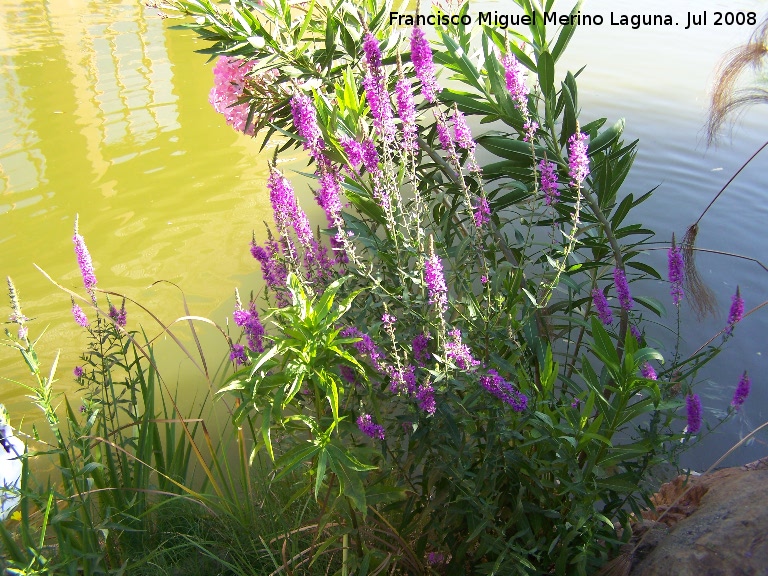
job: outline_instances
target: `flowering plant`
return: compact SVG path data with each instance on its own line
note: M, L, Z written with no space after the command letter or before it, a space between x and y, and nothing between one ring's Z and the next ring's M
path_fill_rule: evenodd
M515 0L532 21L526 35L515 31L512 41L492 27L437 23L433 42L420 26L396 30L387 17L391 6L377 2L293 5L284 0L233 3L225 11L206 1L176 0L169 7L196 18L189 26L213 43L210 54L225 54L214 69L218 80L237 76L240 96L231 100L226 120L239 130L265 129L265 143L278 132L287 138L278 150L301 146L314 166L315 199L326 214L326 229L316 235L287 177L273 164L267 184L276 226L265 245L250 246L262 269L271 328L265 331L255 305L234 311L236 324L246 327L249 346L234 345L231 357L240 367L221 392L239 396L238 421L255 412L261 417L259 445L274 459L278 477L303 468L323 514L317 534L332 533L317 554L342 539L346 567L364 572L397 564L412 573L589 574L628 533L630 517L648 503L647 482L656 465L672 458L682 436L697 434L701 426L701 406L691 387L697 370L720 350L717 345L686 359L673 352L669 367L642 330L649 314L663 316L664 305L637 290L643 280L662 277L641 258L653 232L639 224L625 224L629 212L652 195L618 194L635 157L637 143L622 141L623 120L579 122L577 72L558 78L554 70L575 29L564 25L552 39L538 14L552 5ZM672 304L680 306L685 270L674 240L669 257ZM256 94L267 72L278 86L267 99ZM725 337L744 314L737 292ZM497 127L475 138L468 117ZM684 433L675 422L684 406L689 423ZM740 407L749 385L741 385L732 405ZM351 538L355 555L346 556Z

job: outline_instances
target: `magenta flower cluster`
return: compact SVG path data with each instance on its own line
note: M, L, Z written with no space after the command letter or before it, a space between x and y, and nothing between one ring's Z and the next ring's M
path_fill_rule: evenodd
M443 272L443 268L441 260L437 255L434 254L425 260L425 271L424 276L428 291L428 303L434 305L443 313L448 309L447 296L447 288Z
M548 206L556 203L559 199L560 193L558 189L557 171L557 165L553 162L542 159L539 164L539 168L541 175L541 181L540 185L545 197L545 202Z
M631 296L628 282L624 270L618 267L613 270L613 276L620 305L623 309L629 311L634 307L634 302Z
M267 184L270 194L270 199L274 214L274 219L282 235L286 235L289 228L293 228L301 245L308 249L313 247L314 239L309 221L305 212L298 206L293 189L289 181L276 169L272 168Z
M421 91L422 95L427 102L432 103L436 102L436 95L439 88L435 75L435 68L431 48L423 30L418 27L414 27L412 33L410 41L411 53L411 60L413 64L418 78L421 82Z
M592 291L592 296L593 304L597 313L598 317L603 324L607 326L612 324L613 319L612 312L609 306L607 299L602 290L595 288Z
M445 350L447 358L453 361L459 369L466 371L471 370L480 365L480 361L476 360L472 355L469 347L463 343L460 331L456 328L448 332L450 339L445 345Z
M209 101L216 111L223 115L227 123L236 130L251 135L255 134L253 123L245 130L249 113L249 107L247 103L235 104L242 97L247 75L255 66L256 62L246 62L240 59L220 56L213 70L214 76L214 86L209 93Z
M362 414L357 419L357 425L361 432L370 437L376 439L384 440L385 436L385 431L382 425L375 424L370 414Z
M529 90L523 65L520 62L514 55L508 54L503 57L502 62L505 72L506 87L517 109L525 113L528 100Z
M394 394L401 394L411 396L416 392L416 383L415 368L413 365L409 365L403 369L393 369L391 376L391 389Z
M315 156L319 155L324 147L324 143L320 129L317 120L315 108L311 99L306 95L298 91L291 99L291 107L294 125L298 133L304 140L304 149L309 151Z
M373 124L376 131L383 140L388 142L394 139L396 132L393 113L388 93L385 86L383 77L369 69L366 73L363 79L363 85L368 103L373 117Z
M731 403L731 406L738 410L744 403L750 392L751 386L751 381L747 374L746 370L742 375L738 384Z
M431 339L429 335L423 334L419 334L412 340L412 353L414 361L422 368L430 359L430 355L428 351L428 344Z
M84 239L78 232L78 223L76 218L75 231L73 238L75 252L85 289L95 302L95 296L94 289L97 283L91 257L86 245Z
M587 135L580 132L576 132L568 139L568 146L569 174L572 186L579 186L586 178L590 174L589 165L589 160L587 154L587 146L585 142Z
M285 286L288 274L287 270L284 264L281 260L281 250L279 244L271 237L264 247L260 246L253 239L251 243L251 253L253 257L259 261L262 269L262 276L268 289L276 294L277 302L280 307L287 305L289 303L284 291L278 289Z
M419 409L431 416L436 412L436 402L434 393L434 389L430 383L425 384L421 385L416 393L416 398L418 402Z
M357 327L352 326L342 329L341 336L348 338L359 338L361 339L353 344L359 353L369 358L373 367L380 372L384 372L384 368L381 363L384 358L384 356L368 334L364 334Z
M125 304L124 301L119 311L115 306L110 303L109 308L109 316L114 322L118 327L124 327L127 322L127 313L125 309Z
M744 302L741 296L739 287L737 286L736 292L732 298L732 303L729 312L725 333L729 336L732 334L734 326L743 318L744 312Z
M86 315L80 306L78 305L72 299L72 312L75 322L80 326L84 328L89 326L89 321Z
M236 325L242 328L246 336L248 343L248 348L255 353L260 353L264 351L263 340L265 332L264 328L262 324L254 301L251 301L247 310L242 308L241 306L237 306L233 314L233 318Z
M400 77L397 82L395 88L395 95L396 99L398 116L402 122L403 146L404 150L412 150L418 148L416 141L417 132L418 128L416 122L416 113L412 90L411 82L405 77Z
M694 394L693 395L689 394L686 398L687 426L687 432L690 434L696 434L700 431L702 422L702 408L700 399L698 395Z
M645 362L641 369L641 373L644 378L652 380L657 380L658 377L656 372L652 366L649 362Z
M478 198L478 205L474 208L473 217L476 228L480 228L490 220L491 210L487 199L484 195Z
M482 387L500 400L511 406L514 411L521 412L526 409L528 402L527 397L499 375L497 371L490 369L486 375L480 377L479 382Z
M674 305L678 306L684 295L683 285L684 283L684 263L681 248L675 244L674 235L673 236L672 245L668 251L668 277L671 285L670 292Z

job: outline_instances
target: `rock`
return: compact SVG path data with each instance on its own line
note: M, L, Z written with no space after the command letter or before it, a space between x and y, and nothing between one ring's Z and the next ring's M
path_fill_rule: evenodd
M643 525L651 537L645 537L635 529L639 544L633 551L630 576L727 576L768 575L768 457L744 467L725 469L699 477L681 477L663 487L654 498L658 512L645 514ZM671 527L668 534L664 535L665 526L658 530L659 522ZM682 499L674 500L683 493Z

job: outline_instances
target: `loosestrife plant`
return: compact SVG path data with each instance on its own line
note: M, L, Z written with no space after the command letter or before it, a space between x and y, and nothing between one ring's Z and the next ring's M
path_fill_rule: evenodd
M343 571L429 573L590 574L630 535L630 521L649 501L649 478L706 426L695 385L698 370L716 355L745 313L738 289L720 342L688 358L649 346L644 336L648 318L665 314L663 305L643 295L643 280L662 278L642 257L654 232L639 224L626 224L629 212L652 195L619 192L635 157L637 143L622 140L624 122L579 118L578 74L556 68L576 28L564 25L553 38L540 17L510 37L488 26L442 25L393 29L387 16L392 6L371 0L355 3L233 2L224 9L206 1L169 0L166 8L194 18L191 24L218 55L210 101L236 131L284 139L278 149L302 148L314 168L314 198L325 213L324 230L311 223L288 174L273 162L266 185L274 220L265 243L249 247L262 272L265 298L242 302L237 294L233 320L246 339L230 346L235 373L218 392L237 396L236 424L256 418L255 451L264 450L273 461L277 480L303 472L301 491L311 492L319 507L314 555L342 551ZM92 261L76 226L74 248L96 320L72 299L72 317L110 348L132 344L124 302L100 312ZM100 349L86 356L74 375L90 390L86 412L97 407L108 421L122 405L136 421L140 407L130 386L113 399L95 376L106 372L91 360L110 356ZM669 254L670 303L679 311L685 281L681 253L673 239ZM14 307L10 321L19 325L13 346L28 351L26 318ZM751 385L745 372L733 395L733 412L743 405ZM529 17L552 6L515 0ZM144 375L138 361L125 367L140 381ZM473 127L490 123L493 129L482 132Z

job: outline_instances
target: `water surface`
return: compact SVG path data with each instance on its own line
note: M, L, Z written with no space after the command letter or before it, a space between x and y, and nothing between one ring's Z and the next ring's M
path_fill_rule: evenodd
M169 286L149 286L158 279L173 281L185 290L192 313L225 323L235 286L245 293L259 289L259 273L246 248L253 229L261 240L262 222L270 213L265 186L270 149L260 155L258 142L230 130L206 102L212 82L210 67L194 50L205 46L190 34L170 30L154 11L136 2L72 0L0 0L0 205L0 273L14 277L34 334L48 327L39 349L45 362L62 349L59 389L75 392L71 373L86 339L69 316L69 298L46 281L31 263L36 263L69 289L82 290L71 244L75 213L94 259L100 287L130 295L158 313L166 323L184 314L178 292ZM768 135L768 107L750 109L717 148L707 148L704 139L707 99L717 63L725 51L747 39L753 27L703 27L683 31L687 11L744 10L765 11L764 0L649 2L585 1L583 11L608 17L613 12L671 13L682 25L675 27L585 27L579 30L558 69L559 76L587 65L579 78L582 123L604 116L612 122L623 116L627 120L626 140L640 138L639 156L623 191L637 195L659 185L657 193L636 215L669 240L674 230L680 237L717 191ZM702 468L747 430L768 416L765 341L768 316L758 312L737 327L737 337L699 379L698 392L705 398L710 423L727 405L742 370L750 369L754 394L739 416L707 440L705 452L694 448L686 462ZM760 258L765 252L766 193L763 175L768 155L750 165L702 222L698 245ZM717 293L720 316L697 324L686 305L682 308L686 352L695 349L724 324L732 292L738 284L749 308L766 299L766 273L755 265L718 256L701 255L698 260L704 277ZM200 377L166 340L158 343L170 368L167 377L185 390L204 391ZM16 417L33 414L19 386L2 384L0 398ZM22 380L28 377L20 361L4 352L0 356L0 375ZM765 455L762 441L738 452L733 460L743 462ZM202 329L214 361L225 351L214 330ZM305 181L296 180L297 189L311 216L319 216ZM129 306L132 322L140 319L152 335L159 331L146 316ZM649 252L648 260L664 271L665 253ZM660 282L653 293L667 301L667 286ZM480 3L478 9L500 10L500 3Z

